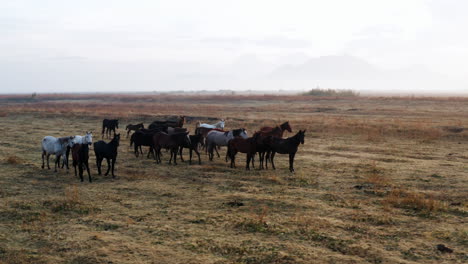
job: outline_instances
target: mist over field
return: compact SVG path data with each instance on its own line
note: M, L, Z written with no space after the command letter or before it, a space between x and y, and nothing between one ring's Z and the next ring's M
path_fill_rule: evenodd
M3 37L0 46L0 93L105 92L227 90L241 91L250 90L274 92L280 90L306 91L316 87L336 89L351 89L364 93L419 94L447 94L466 95L468 91L467 67L468 55L466 34L461 34L468 24L468 19L461 10L466 10L468 6L464 1L394 1L387 3L364 0L350 2L344 1L267 1L224 3L209 1L167 3L156 1L144 1L131 5L125 1L100 2L82 1L76 5L51 0L47 1L17 1L0 4L0 33Z

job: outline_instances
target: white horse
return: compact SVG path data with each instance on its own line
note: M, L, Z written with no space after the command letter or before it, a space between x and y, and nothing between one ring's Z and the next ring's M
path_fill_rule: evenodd
M76 135L73 140L73 144L85 144L92 145L92 132L88 132L88 130L84 136Z
M56 138L52 136L47 136L43 138L42 143L42 168L44 168L44 156L47 156L47 165L48 169L50 169L49 162L49 156L51 155L55 155L56 157L55 163L55 167L54 171L57 172L57 166L60 166L59 161L60 163L60 157L66 155L67 147L73 145L73 141L74 137L73 136L67 137ZM67 169L68 167L68 161L67 163Z
M207 150L209 154L209 158L211 162L212 161L214 154L213 155L213 150L215 150L219 158L220 156L216 148L218 146L227 146L229 141L234 138L237 137L241 137L245 139L249 138L248 137L247 132L244 128L239 128L241 129L230 130L232 131L222 132L214 130L209 132L208 132L206 140L207 144ZM226 156L226 160L227 162L227 158Z
M63 157L62 168L66 165L68 170L68 165L69 155L71 148L73 145L78 144L83 144L92 145L92 132L88 132L88 130L84 136L76 135L72 141L73 141L70 147L67 147L66 154L64 158Z
M198 122L197 127L202 127L216 129L224 129L225 125L225 121L224 119L220 119L222 120L214 124L210 124L202 123Z

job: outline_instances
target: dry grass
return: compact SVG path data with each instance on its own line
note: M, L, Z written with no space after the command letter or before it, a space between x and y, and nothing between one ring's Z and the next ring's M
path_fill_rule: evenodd
M467 177L466 172L468 134L467 130L454 132L446 127L468 127L466 98L369 97L343 98L312 98L297 96L260 96L104 95L39 95L33 100L28 96L0 96L0 110L2 121L0 188L0 263L300 263L463 263L466 259ZM94 155L91 150L90 164L94 183L80 183L73 173L61 170L57 173L40 169L40 140L46 135L56 136L82 134L88 130L99 131L102 118L118 117L123 128L128 123L142 122L146 124L159 117L178 114L188 116L187 126L192 132L198 120L210 122L218 118L226 118L227 129L245 127L250 134L261 126L270 126L289 120L294 131L307 128L306 143L300 146L295 163L296 174L289 174L287 156L277 155L277 171L245 171L242 165L246 156L239 154L237 169L232 169L220 158L210 163L202 153L202 165L167 165L167 154L160 165L144 157L135 158L126 139L122 138L116 165L117 179L96 175ZM442 254L434 248L441 242L455 251L451 254ZM95 132L95 142L100 136Z

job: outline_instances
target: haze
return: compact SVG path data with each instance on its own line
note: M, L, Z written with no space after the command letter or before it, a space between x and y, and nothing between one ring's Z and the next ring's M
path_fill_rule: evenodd
M468 2L451 0L437 1L411 0L377 1L373 0L337 1L144 1L21 1L2 1L0 8L0 93L101 92L119 92L188 90L254 90L267 91L288 90L308 90L316 87L340 89L352 89L367 93L430 94L468 94L468 36L465 32L468 27Z

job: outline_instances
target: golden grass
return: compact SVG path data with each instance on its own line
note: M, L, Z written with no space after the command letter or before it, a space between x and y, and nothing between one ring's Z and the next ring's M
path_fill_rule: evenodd
M449 126L468 127L466 98L380 98L360 97L353 99L336 98L306 99L299 97L262 96L100 95L39 95L33 100L16 102L7 96L0 97L0 113L6 113L2 118L0 192L0 263L314 263L462 263L465 257L467 204L466 191L467 131L453 132L443 128ZM116 117L121 120L121 132L127 123L143 122L147 124L163 116L180 114L190 118L186 125L192 132L197 120L210 122L217 118L225 118L227 129L245 127L250 134L261 126L273 126L289 119L294 131L307 128L306 143L300 146L295 161L296 174L289 173L287 155L276 155L277 171L244 170L245 155L239 153L237 169L232 169L220 158L210 162L202 153L202 165L167 165L167 154L159 166L145 156L135 158L126 139L122 138L116 165L116 179L97 175L93 151L89 160L94 183L79 182L72 171L61 170L57 173L40 168L40 139L46 135L56 136L82 134L91 129L97 142L103 118ZM453 249L455 253L442 255L434 247L442 243Z

